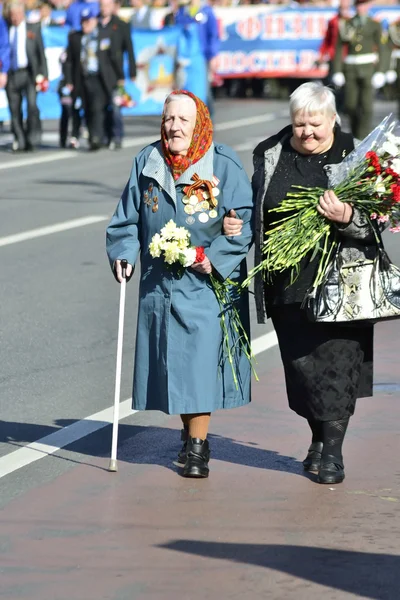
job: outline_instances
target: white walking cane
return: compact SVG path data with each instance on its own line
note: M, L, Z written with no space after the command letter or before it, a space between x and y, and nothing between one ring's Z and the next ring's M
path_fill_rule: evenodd
M128 263L127 260L121 260L122 280L120 287L119 319L118 328L117 352L116 367L116 376L115 385L114 408L112 436L111 456L108 470L115 473L118 469L117 464L117 455L118 433L119 417L120 397L122 362L123 339L124 327L125 298L126 292L126 271Z

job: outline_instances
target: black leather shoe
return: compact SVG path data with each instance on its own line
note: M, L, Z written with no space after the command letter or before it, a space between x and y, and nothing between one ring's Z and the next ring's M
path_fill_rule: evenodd
M311 471L316 472L320 471L321 455L323 447L323 442L315 442L310 445L308 452L306 457L303 462L303 467L305 471Z
M187 458L187 450L188 436L188 432L186 429L182 429L181 432L181 441L183 441L183 445L178 455L177 462L181 465L185 465Z
M331 455L326 455L321 463L320 469L318 475L318 482L322 484L337 484L342 482L345 478L344 465L339 460L337 456Z
M198 438L189 438L187 448L187 454L186 463L184 467L183 474L184 477L199 478L206 478L209 474L208 461L209 463L210 454L209 445L207 440L202 440Z

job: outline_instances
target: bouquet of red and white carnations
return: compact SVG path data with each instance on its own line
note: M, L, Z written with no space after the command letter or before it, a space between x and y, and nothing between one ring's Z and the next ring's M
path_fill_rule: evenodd
M350 203L353 207L363 212L368 219L372 220L376 219L379 223L388 222L390 231L400 232L400 136L400 123L389 115L340 164L331 166L328 170L328 188L334 191L339 200ZM301 260L309 255L312 259L320 255L319 269L313 287L317 287L323 278L334 250L337 244L336 238L332 235L333 227L332 223L318 212L316 208L325 189L294 186L281 204L269 212L274 213L290 213L272 224L272 228L268 231L261 251L265 257L250 273L243 286L247 286L256 273L261 272L265 274L290 270L292 283L297 279Z
M37 75L35 82L36 91L39 92L44 92L48 91L49 87L49 80L42 75Z
M236 388L238 388L238 381L234 364L235 351L239 348L251 363L256 379L258 379L253 367L253 357L250 342L246 331L241 321L239 312L236 306L234 297L231 292L235 287L239 287L237 283L230 280L221 281L211 273L209 277L210 282L220 307L220 321L223 337L223 349L232 369L233 378ZM172 219L159 232L153 236L149 248L150 255L154 258L162 257L167 265L178 265L178 275L183 273L183 269L202 262L206 256L203 246L192 246L190 242L190 233L186 228L177 226Z

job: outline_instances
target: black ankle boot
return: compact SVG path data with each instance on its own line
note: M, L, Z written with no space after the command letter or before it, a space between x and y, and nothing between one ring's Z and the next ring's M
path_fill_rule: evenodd
M187 449L188 437L189 437L188 433L188 429L184 428L181 431L181 440L183 443L182 447L179 453L178 454L177 462L181 465L185 465L187 457Z
M323 446L322 442L312 442L308 450L308 453L306 457L303 461L303 467L305 471L317 472L320 470L321 456Z
M306 457L303 462L303 466L305 471L309 471L318 472L320 468L321 455L322 451L323 444L322 439L322 422L311 419L308 419L308 423L310 428L312 432L312 441L310 446Z
M201 478L206 478L209 474L208 464L210 456L209 444L207 440L202 440L198 438L193 438L189 437L187 447L187 452L186 463L184 467L183 474L184 477Z
M321 458L321 463L318 478L318 482L324 484L335 484L340 483L344 480L345 476L342 452L342 446L349 421L349 418L340 420L323 422L323 448Z

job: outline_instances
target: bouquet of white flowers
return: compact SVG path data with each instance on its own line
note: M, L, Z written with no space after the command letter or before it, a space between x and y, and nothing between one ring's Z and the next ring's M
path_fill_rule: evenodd
M172 219L161 229L160 233L154 235L149 246L150 255L154 258L157 258L164 254L164 259L167 264L171 265L178 262L182 267L189 267L196 262L196 248L190 245L190 233L186 228L177 226Z

